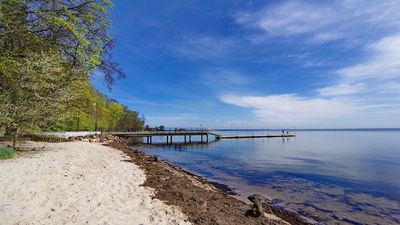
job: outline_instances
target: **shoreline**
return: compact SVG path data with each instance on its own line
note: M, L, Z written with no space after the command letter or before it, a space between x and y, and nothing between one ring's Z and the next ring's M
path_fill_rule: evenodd
M169 205L177 206L181 208L183 213L187 215L190 222L194 224L201 224L210 225L219 224L223 225L244 224L310 224L305 219L293 212L275 208L265 202L262 205L265 213L264 216L254 217L246 215L252 208L252 204L247 203L233 196L232 190L226 185L211 181L188 171L181 167L147 154L130 146L126 139L121 141L109 143L108 146L122 151L132 159L129 162L137 164L146 173L147 179L143 185L155 189L155 197Z
M133 224L185 224L224 225L247 224L251 225L272 224L309 224L305 220L295 213L273 208L265 202L252 205L236 198L230 188L226 185L211 181L154 156L150 156L139 150L133 149L124 138L107 143L69 142L59 143L37 142L25 142L19 143L26 151L11 159L0 161L0 177L3 181L0 187L0 193L4 196L0 204L0 217L5 221L0 221L0 225L13 223L28 224L67 224L70 219L78 223L96 224L96 220L112 224L121 224L116 221L126 220ZM254 208L263 208L260 215L254 216Z

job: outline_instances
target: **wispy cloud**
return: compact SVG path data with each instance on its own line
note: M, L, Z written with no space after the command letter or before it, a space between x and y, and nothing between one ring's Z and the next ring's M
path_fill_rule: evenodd
M367 54L371 56L367 61L359 64L341 69L335 72L338 77L336 84L331 86L322 88L318 90L319 94L323 96L351 95L356 94L368 94L375 95L383 93L387 94L394 93L399 93L400 73L400 35L396 35L392 36L386 37L366 47Z
M248 96L244 97L238 96L221 96L221 100L226 103L254 109L254 113L261 119L269 121L279 119L303 119L318 118L339 117L339 118L359 110L365 109L366 107L356 102L347 102L342 99L340 99L307 98L292 94L284 94L282 95L254 96Z
M301 2L288 1L273 7L265 8L255 12L243 12L238 14L237 19L238 23L251 27L261 29L271 34L278 35L283 35L305 33L314 31L330 24L331 24L335 17L332 16L332 11L328 8L323 8L310 4L305 4Z
M312 43L317 43L321 44L337 40L345 38L344 34L342 33L334 33L330 32L328 33L318 33L312 36L312 39L309 41Z
M286 94L282 95L254 96L221 96L220 100L225 103L235 105L252 109L255 116L264 122L283 125L287 124L304 125L317 125L322 126L327 125L323 121L342 119L346 120L363 117L358 120L378 114L392 115L399 112L400 104L370 104L350 98L308 98L292 94ZM339 121L335 124L338 126L344 125ZM355 123L349 123L344 126L351 126Z
M400 17L399 11L400 5L397 0L389 0L377 2L365 0L360 0L322 1L289 1L279 3L273 7L266 7L256 11L243 11L237 14L236 18L236 22L249 28L258 29L264 31L265 35L276 36L286 36L301 35L305 36L307 42L314 42L319 44L341 39L349 39L358 38L360 34L370 32L372 33L377 31L381 32L387 29L397 29L400 25L399 21ZM261 36L257 39L262 40Z
M231 70L226 70L219 69L215 70L211 70L200 75L199 78L200 79L202 84L209 87L214 88L218 88L219 90L226 89L232 89L240 87L246 85L251 84L252 80L250 77L235 71Z
M252 109L254 114L263 121L280 121L284 122L293 121L310 121L322 119L347 118L365 118L373 116L377 114L381 115L392 116L400 111L399 99L393 97L400 92L400 35L394 35L382 39L367 46L365 50L366 54L370 56L364 62L338 70L333 72L337 77L335 84L315 90L318 95L311 97L307 97L295 94L272 95L262 96L240 96L224 95L219 98L222 102ZM384 116L381 119L385 120Z
M193 121L197 121L199 119L196 115L187 113L180 113L182 114L168 115L162 116L154 115L146 116L146 120L151 121L150 124L151 126L166 125L183 126L187 126L193 124Z
M178 45L173 47L173 50L187 57L198 59L205 59L223 57L229 55L235 45L235 41L232 39L220 37L203 36L199 35L200 36L187 36L182 38Z

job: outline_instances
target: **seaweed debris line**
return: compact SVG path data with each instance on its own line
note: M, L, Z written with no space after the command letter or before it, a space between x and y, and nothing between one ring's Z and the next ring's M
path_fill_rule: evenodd
M137 164L145 173L147 177L144 185L155 189L155 197L169 205L173 205L181 208L182 212L188 216L188 220L194 224L211 225L240 225L244 224L248 225L275 224L310 224L303 218L294 213L271 207L262 197L257 197L257 206L251 205L237 199L229 194L226 190L226 186L222 185L224 190L221 190L221 185L216 185L177 166L171 164L154 156L150 156L141 151L129 147L127 143L119 142L113 142L108 145L121 150L130 157L127 161ZM257 211L257 208L262 210Z
M60 143L26 142L27 146L41 150L11 159L0 161L0 212L1 224L123 224L159 224L186 225L190 224L213 225L223 225L300 224L309 224L295 213L289 212L271 207L266 200L257 195L248 197L254 204L248 204L235 198L227 186L211 182L153 156L149 156L128 146L128 140L118 140L107 143L109 147L96 143L77 141Z

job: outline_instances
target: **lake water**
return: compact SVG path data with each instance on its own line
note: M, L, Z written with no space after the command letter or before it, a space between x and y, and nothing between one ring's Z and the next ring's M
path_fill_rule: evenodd
M245 200L247 196L256 193L269 197L275 206L295 211L312 221L321 224L400 224L400 130L382 131L367 131L296 131L296 138L242 139L230 139L212 142L207 144L177 145L146 147L140 148L147 153L157 156L192 172L207 178L227 185L239 194L238 198ZM245 130L238 132L222 132L221 135L260 134L266 134L267 131L250 132ZM155 138L153 142L165 143L165 138ZM174 137L174 142L181 142L184 138Z

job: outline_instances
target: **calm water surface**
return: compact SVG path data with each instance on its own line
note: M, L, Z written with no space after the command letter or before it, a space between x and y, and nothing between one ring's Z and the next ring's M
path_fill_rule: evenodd
M298 131L295 138L247 139L218 141L207 144L158 146L142 148L141 150L181 166L188 170L214 181L226 184L236 191L241 199L246 199L248 195L258 193L268 197L275 206L297 211L298 213L319 224L400 224L400 131ZM250 132L226 132L222 135L250 134L266 134L268 131ZM153 140L160 143L165 142L164 137ZM174 136L174 142L179 142L184 140ZM200 140L193 137L193 141Z

